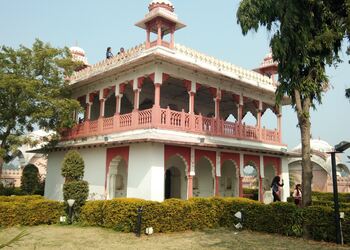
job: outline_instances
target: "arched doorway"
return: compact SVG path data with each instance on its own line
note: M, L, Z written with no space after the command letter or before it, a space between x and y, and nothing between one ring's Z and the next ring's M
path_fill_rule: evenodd
M259 173L257 168L253 162L250 162L244 166L243 171L244 176L243 177L243 184L242 182L243 188L243 197L255 200L259 200Z
M111 199L119 197L126 197L127 195L127 167L125 162L120 156L116 156L111 162L109 167L108 178L108 198Z
M165 180L164 193L165 199L173 198L186 199L187 197L187 178L186 172L187 168L184 160L181 156L177 155L173 155L166 161L165 172Z
M198 161L195 166L195 175L193 181L193 196L198 197L207 197L214 196L214 176L213 165L209 159L205 157L201 157Z
M263 191L263 192L270 191L271 189L271 184L273 179L277 174L275 170L275 167L271 164L269 164L265 166L264 171Z
M234 197L239 195L239 181L238 177L236 163L231 160L226 160L222 165L221 175L220 180L220 185L219 189L220 191L220 196L225 197Z

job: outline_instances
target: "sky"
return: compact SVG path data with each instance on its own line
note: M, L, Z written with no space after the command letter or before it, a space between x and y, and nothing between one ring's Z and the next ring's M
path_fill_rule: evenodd
M21 44L29 47L38 38L56 47L71 46L77 45L85 50L89 63L93 64L104 59L106 47L111 46L115 53L121 47L128 49L144 42L146 37L145 31L133 25L138 21L141 20L148 11L149 0L58 0L0 0L0 44L16 48ZM257 68L269 50L269 41L272 35L262 28L257 32L250 32L247 36L243 36L236 18L236 12L240 1L236 0L170 0L174 5L176 14L187 27L175 33L175 42L197 50L203 53L248 69ZM327 70L332 88L323 97L322 105L316 105L316 109L311 113L312 137L316 139L320 138L333 145L345 140L350 141L350 101L345 98L345 89L350 87L350 66L348 62L350 57L346 55L345 48L341 55L344 62L340 64L336 68L332 67ZM300 134L297 124L296 114L290 106L283 108L282 131L284 143L291 149L300 143ZM349 149L346 154L350 155Z

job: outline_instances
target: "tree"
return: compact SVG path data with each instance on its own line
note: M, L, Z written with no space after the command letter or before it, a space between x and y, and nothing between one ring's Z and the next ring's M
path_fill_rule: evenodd
M346 97L350 99L350 88L349 88L347 89L346 90Z
M68 48L54 48L49 44L36 39L31 49L21 45L17 50L3 45L0 49L0 161L0 177L3 160L9 160L18 146L27 143L35 143L23 135L31 131L36 127L47 130L53 130L57 131L61 128L66 127L71 127L74 123L72 113L75 109L79 108L79 104L76 100L70 99L70 92L68 86L68 82L66 77L71 75L77 64L73 62Z
M40 176L39 173L38 168L34 165L30 164L24 167L21 179L21 189L24 193L29 194L31 195L36 193L39 192L41 184Z
M325 70L325 66L335 64L339 61L338 53L341 49L341 44L346 33L346 20L347 14L344 1L326 1L304 0L297 1L277 0L241 0L237 15L238 21L245 36L250 29L257 31L260 26L266 27L268 31L273 33L270 43L273 54L273 59L278 62L279 84L276 91L276 102L279 104L284 95L289 96L298 118L298 126L300 130L302 146L302 173L303 207L311 204L311 195L312 171L310 148L310 131L311 127L310 118L310 108L315 108L316 103L321 103L322 93L328 85L328 80Z
M84 172L84 162L80 154L74 150L70 150L65 156L63 162L61 171L62 175L65 179L65 182L63 186L63 195L66 206L67 212L69 208L67 202L68 199L74 199L75 201L73 206L76 217L79 217L80 209L84 205L89 193L89 189L88 182L83 180Z

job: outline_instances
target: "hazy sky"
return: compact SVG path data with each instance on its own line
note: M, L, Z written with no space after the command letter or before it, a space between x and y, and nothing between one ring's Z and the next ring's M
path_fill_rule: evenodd
M130 48L145 41L145 31L133 25L147 13L150 0L130 0L126 1L116 0L49 0L0 0L0 45L16 47L20 44L30 47L36 37L57 47L78 45L86 51L89 63L93 64L104 58L106 47L111 46L115 52L121 47ZM238 0L171 0L179 17L188 26L175 34L175 42L195 49L204 53L249 69L256 68L269 50L269 41L270 35L262 28L256 33L252 32L244 37L237 23L236 12L239 2ZM317 107L316 111L312 112L312 138L321 138L333 145L343 140L350 140L350 102L344 97L344 89L350 87L350 66L347 62L350 58L343 51L344 63L338 65L337 69L329 68L328 73L333 87L324 96L322 105ZM296 115L290 107L283 107L283 141L291 148L295 147L300 141L299 131L296 126L297 122Z

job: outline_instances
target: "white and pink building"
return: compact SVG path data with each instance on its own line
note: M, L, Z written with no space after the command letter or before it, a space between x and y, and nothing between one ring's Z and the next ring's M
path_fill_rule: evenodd
M117 55L111 59L107 59L76 72L70 79L70 85L76 98L86 112L74 114L78 124L73 128L62 132L62 142L48 155L48 170L44 195L52 199L62 199L62 186L64 181L61 175L61 168L63 157L69 149L77 149L85 160L85 179L90 183L90 199L110 199L116 197L133 197L159 201L172 197L186 199L193 197L224 196L243 196L243 186L244 168L248 165L255 169L259 190L259 199L263 200L264 192L270 190L269 185L274 175L280 175L284 179L283 200L289 195L288 153L286 145L282 144L281 117L281 107L277 108L275 102L276 83L272 77L276 72L276 64L268 56L258 70L253 71L244 69L201 53L174 42L174 33L185 26L178 18L171 3L166 0L153 0L149 6L149 13L135 25L146 30L146 42ZM275 116L276 129L267 129L261 125L262 118L266 110L272 111ZM246 113L251 113L258 121L253 126L247 125L243 122ZM86 63L85 52L81 49L75 47L72 53Z

